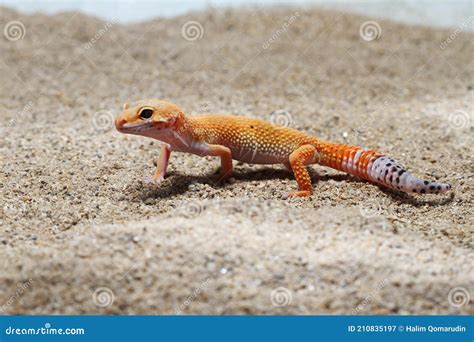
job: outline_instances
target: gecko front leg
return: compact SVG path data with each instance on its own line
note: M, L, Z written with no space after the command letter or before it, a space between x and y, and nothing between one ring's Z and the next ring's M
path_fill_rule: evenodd
M153 182L157 184L160 184L164 179L169 162L171 151L168 144L163 143L161 146L161 150L160 155L157 161L157 166L154 177L153 178Z
M232 176L233 171L232 156L231 151L228 147L220 145L209 145L205 155L212 156L217 156L221 158L221 167L219 181L224 181Z

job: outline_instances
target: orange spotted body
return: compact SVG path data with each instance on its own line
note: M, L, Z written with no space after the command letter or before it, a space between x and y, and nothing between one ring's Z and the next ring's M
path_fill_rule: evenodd
M328 142L291 128L278 126L262 120L232 115L210 115L187 117L181 109L175 105L167 102L152 99L139 101L131 105L125 103L123 112L116 120L117 131L144 136L163 141L162 149L154 179L158 183L164 179L171 151L191 153L202 156L217 156L221 158L221 179L225 180L232 175L232 159L255 164L282 164L292 171L300 189L287 196L309 197L313 190L307 166L315 163L333 168L403 192L428 193L442 193L452 188L447 184L420 180L409 173L395 161L375 151L353 146Z
M210 144L214 144L226 146L231 149L233 159L248 163L261 164L279 164L287 162L290 154L300 146L315 139L297 130L289 128L275 126L262 120L244 117L229 115L206 115L204 116L193 117L188 119L193 127L194 139Z

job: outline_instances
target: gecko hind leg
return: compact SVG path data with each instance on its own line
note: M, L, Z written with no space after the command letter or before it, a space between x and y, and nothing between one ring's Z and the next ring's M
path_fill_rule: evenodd
M311 178L308 171L306 167L307 165L312 163L314 159L316 151L315 147L311 145L303 145L290 154L289 161L299 188L299 191L290 193L289 192L288 197L307 197L312 194L313 188L311 182Z

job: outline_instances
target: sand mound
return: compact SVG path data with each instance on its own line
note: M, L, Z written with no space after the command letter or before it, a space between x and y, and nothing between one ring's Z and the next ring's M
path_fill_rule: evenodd
M6 34L0 40L0 98L1 156L0 304L4 312L18 314L174 314L347 314L472 313L472 306L453 303L448 296L454 287L472 293L472 192L472 81L474 72L472 34L460 32L447 42L453 31L410 26L377 20L382 35L370 42L361 38L360 25L370 19L336 12L301 9L216 10L125 26L74 13L26 16L1 7L1 27L19 20L20 38ZM281 196L297 188L292 176L280 167L237 164L235 177L226 185L215 184L216 160L175 153L171 159L171 175L159 187L147 181L159 152L159 142L115 133L111 122L125 101L153 97L167 99L180 105L190 114L211 112L232 113L269 119L272 111L283 108L292 115L284 117L291 126L327 139L375 148L397 158L418 176L450 182L455 188L455 196L409 196L387 191L323 167L312 167L315 194L307 200L284 201ZM185 28L194 25L197 35Z

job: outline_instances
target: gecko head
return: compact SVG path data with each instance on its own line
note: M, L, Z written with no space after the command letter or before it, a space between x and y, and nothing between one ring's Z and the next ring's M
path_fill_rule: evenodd
M184 117L183 111L177 106L169 102L153 99L146 99L131 103L125 103L122 112L115 121L115 124L118 131L124 133L142 135L155 135L157 133L166 129L174 129L178 123L180 117Z

